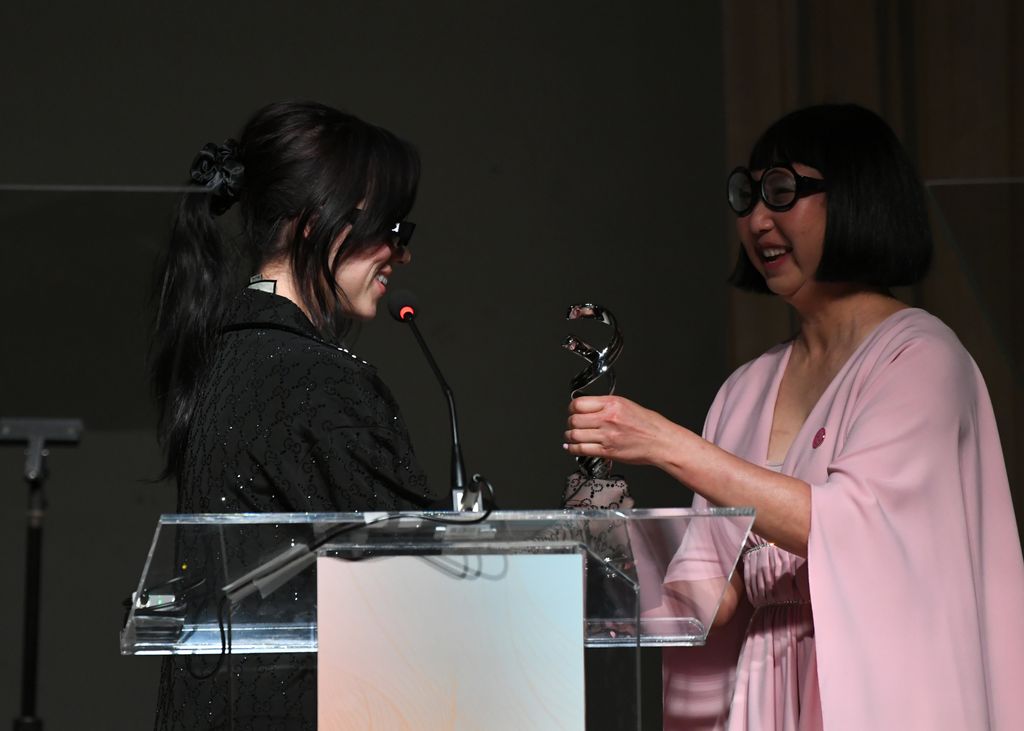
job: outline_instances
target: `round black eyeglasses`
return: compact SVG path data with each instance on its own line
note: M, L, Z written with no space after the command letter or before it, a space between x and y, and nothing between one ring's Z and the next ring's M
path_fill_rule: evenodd
M827 190L826 180L801 176L787 163L773 163L761 176L759 180L755 180L749 169L741 166L734 169L727 178L727 194L729 206L739 218L750 214L760 198L768 209L777 212L783 212L791 209L800 198Z

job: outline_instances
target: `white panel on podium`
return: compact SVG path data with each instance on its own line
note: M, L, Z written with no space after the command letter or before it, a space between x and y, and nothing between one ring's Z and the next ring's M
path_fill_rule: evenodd
M582 554L518 555L397 556L354 561L332 558L318 559L318 726L319 730L421 728L461 730L559 729L581 731L585 728Z

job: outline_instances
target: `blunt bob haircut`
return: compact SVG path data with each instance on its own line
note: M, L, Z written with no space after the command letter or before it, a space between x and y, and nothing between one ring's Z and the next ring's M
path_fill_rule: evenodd
M764 170L775 162L801 163L816 168L827 182L827 216L822 258L815 276L816 281L854 283L881 288L914 284L924 278L932 257L932 239L927 216L923 187L902 145L887 124L876 114L855 104L827 104L793 111L772 124L755 143L747 166L752 170ZM751 264L742 247L729 282L742 289L766 293L770 292L762 275Z

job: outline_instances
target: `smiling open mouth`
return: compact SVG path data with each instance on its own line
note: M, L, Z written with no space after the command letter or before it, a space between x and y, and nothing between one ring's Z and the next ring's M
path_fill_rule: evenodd
M767 263L770 263L775 261L789 252L788 249L781 247L765 248L759 252L760 258Z

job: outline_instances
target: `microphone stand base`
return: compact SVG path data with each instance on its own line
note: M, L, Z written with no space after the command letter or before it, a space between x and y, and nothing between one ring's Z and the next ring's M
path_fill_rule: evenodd
M483 512L483 506L482 491L476 490L469 491L468 496L466 488L453 488L452 492L453 510L457 512ZM464 507L464 499L471 500L471 504Z

